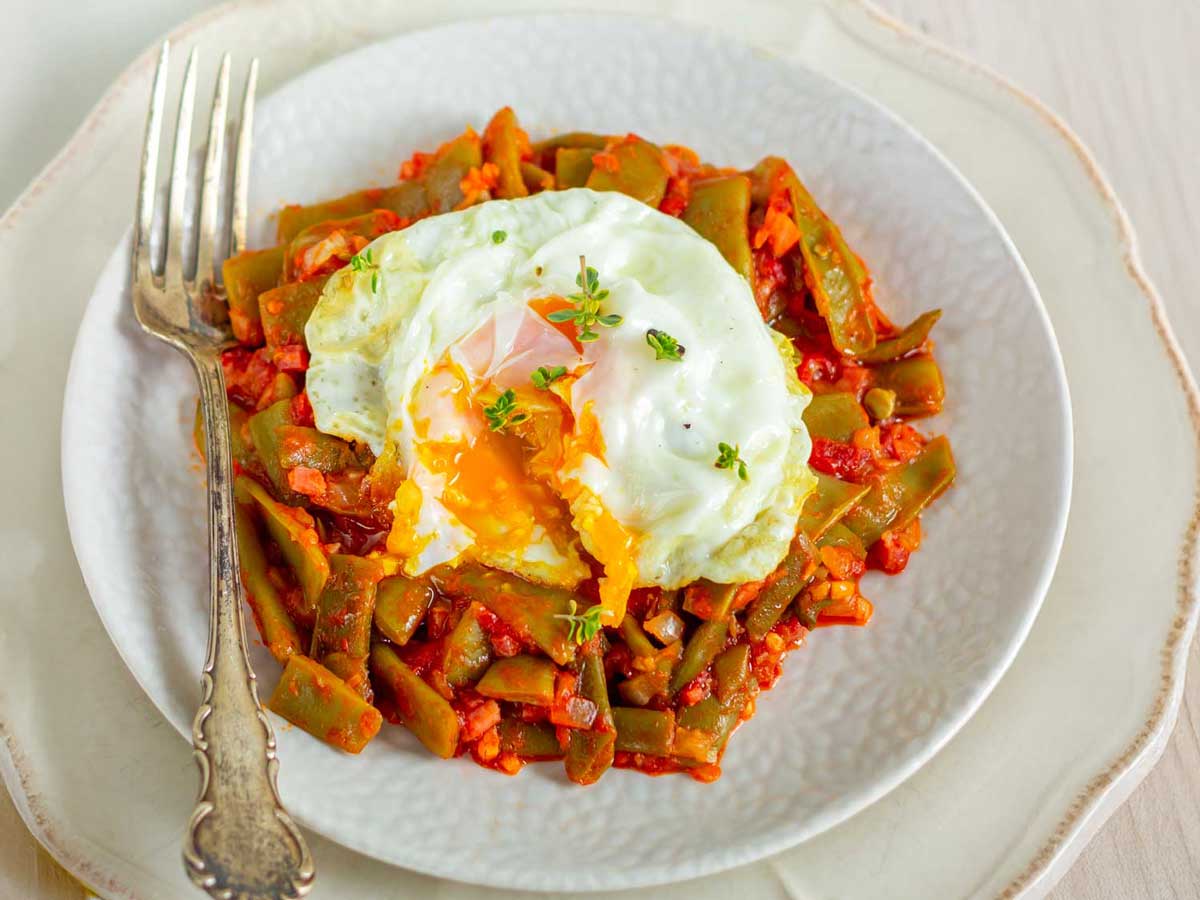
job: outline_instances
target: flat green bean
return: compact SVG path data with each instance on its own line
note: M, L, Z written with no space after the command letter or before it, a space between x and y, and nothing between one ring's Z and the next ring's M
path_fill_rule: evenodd
M261 513L268 532L293 571L300 586L305 600L305 614L316 615L317 603L330 573L330 567L309 514L303 510L283 505L274 500L259 483L239 475L235 480L235 490L242 495L253 499Z
M661 202L667 186L668 177L661 150L656 146L638 138L625 138L604 151L615 160L615 172L601 167L594 167L588 178L585 186L596 191L619 191L656 209Z
M517 754L524 759L546 760L563 758L565 754L557 739L555 727L543 722L532 723L509 717L503 717L498 727L501 751Z
M955 476L955 465L948 440L944 437L937 437L930 441L918 456L901 466L887 470L873 486L870 491L844 519L842 524L855 533L868 549L888 530L904 527L951 484Z
M264 644L274 657L283 665L291 655L303 652L300 635L268 574L267 561L254 522L252 510L246 505L238 504L235 521L241 579L245 588L246 599L251 609L256 626Z
M593 169L592 157L599 151L595 148L578 148L560 147L555 154L555 181L557 189L561 190L585 186Z
M358 753L378 732L382 723L381 714L360 695L330 671L310 658L295 654L289 658L279 682L268 703L269 709L318 738L349 753Z
M701 623L685 646L681 660L671 679L669 686L670 693L676 693L704 670L718 653L722 650L728 637L728 622L721 620L709 620Z
M497 166L499 174L495 196L504 199L509 199L526 196L529 192L522 178L520 163L520 145L519 130L515 115L509 106L498 110L485 128L482 138L483 160Z
M548 707L554 702L555 674L556 670L552 660L525 654L499 659L492 663L476 686L476 690L482 695L496 699Z
M434 597L433 589L427 582L399 574L382 579L377 587L374 615L374 626L378 631L395 644L402 646L408 642L419 626Z
M263 334L260 320L258 299L261 294L275 287L278 283L282 273L285 247L277 246L267 249L242 252L225 260L222 265L222 277L228 301L231 327L236 338L244 344L255 345L262 342Z
M457 750L460 726L456 713L449 703L398 657L392 649L379 642L372 646L370 658L372 674L390 690L401 718L406 726L432 753L443 758L450 758Z
M878 341L874 349L858 355L858 361L867 364L883 363L898 359L915 350L923 344L941 315L941 309L936 309L921 315L895 336L885 340Z
M476 682L487 671L492 659L492 650L490 642L480 623L480 614L486 611L480 603L472 602L463 612L462 616L446 638L443 659L443 670L448 683L456 688Z
M597 714L590 729L571 729L565 761L565 769L569 779L578 784L593 784L612 766L616 741L616 731L609 701L602 654L595 650L590 650L583 655L581 671L581 692L584 697L597 705Z
M818 539L870 491L870 485L860 485L843 481L820 472L813 472L817 479L817 486L805 502L798 524L799 529L812 539Z
M321 660L328 654L340 652L365 660L370 650L371 634L377 583L383 575L382 564L376 560L345 554L333 554L328 559L330 573L322 591L317 606L317 621L313 632L311 657Z
M613 707L612 712L616 733L615 750L663 757L671 755L675 732L675 714L669 710L662 711L649 709L622 707Z
M846 392L834 392L815 395L803 414L803 419L811 436L842 442L849 442L855 431L870 426L869 418L854 394Z
M432 213L437 214L453 210L465 199L460 184L471 168L482 167L481 142L476 136L463 134L439 149L437 157L429 166L424 175L424 183L428 205Z
M745 175L729 175L694 182L691 186L691 196L682 216L683 221L716 246L731 266L749 281L752 276L752 262L748 226L750 199L750 181Z
M941 411L945 392L943 379L937 363L930 357L917 356L883 364L871 370L872 383L875 387L895 392L894 414L902 416L919 416L932 415Z

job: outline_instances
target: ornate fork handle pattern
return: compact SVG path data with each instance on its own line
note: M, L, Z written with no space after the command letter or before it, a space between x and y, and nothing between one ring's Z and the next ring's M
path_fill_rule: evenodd
M191 880L218 900L294 900L308 894L314 879L314 865L302 834L282 806L277 788L278 764L274 734L258 698L255 676L247 660L235 526L231 439L221 351L232 343L228 328L213 312L211 300L224 294L217 280L221 192L230 62L228 54L221 61L212 109L203 174L200 181L194 253L185 244L190 139L196 84L197 54L193 49L183 78L168 195L164 244L156 253L151 240L157 191L157 166L169 49L165 43L158 62L147 120L133 244L131 289L135 316L144 330L179 349L192 363L198 379L206 440L210 578L209 642L202 677L202 701L193 724L194 755L202 775L198 803L189 822L182 855ZM257 63L251 62L243 101L228 220L230 253L238 253L244 246L250 145Z
M188 826L183 854L189 875L196 884L222 900L270 900L303 897L311 887L315 869L305 841L279 800L276 782L278 764L274 734L258 699L256 679L246 656L233 515L231 449L223 373L217 355L197 354L191 356L199 379L207 441L211 604L209 647L202 675L203 698L193 723L194 753L201 775L199 799ZM260 728L248 727L256 720Z

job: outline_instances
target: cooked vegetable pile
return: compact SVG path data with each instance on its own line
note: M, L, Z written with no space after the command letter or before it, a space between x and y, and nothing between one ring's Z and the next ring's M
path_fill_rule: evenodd
M564 134L532 144L507 107L478 135L470 129L431 153L416 153L401 166L399 182L308 206L286 206L278 216L278 246L237 255L223 265L230 320L240 345L224 354L238 502L237 532L243 583L261 640L285 669L268 705L273 711L337 748L357 754L379 731L384 719L404 726L438 757L471 756L477 763L513 775L529 761L561 759L570 780L590 785L612 766L715 780L729 736L781 674L783 657L818 626L867 623L873 611L858 585L868 568L898 574L921 543L920 513L954 481L954 463L946 437L927 438L909 422L941 411L945 388L929 338L940 311L928 312L903 328L893 325L874 303L869 272L784 159L769 157L747 172L711 166L686 147L654 144L635 135ZM579 187L619 192L684 222L712 244L750 286L762 319L790 339L800 380L814 395L802 418L813 442L809 465L818 483L804 505L789 550L775 570L761 580L731 585L697 580L676 589L634 588L618 621L602 616L600 564L574 590L537 583L475 561L442 565L414 578L387 544L405 474L393 455L318 430L305 388L310 356L304 330L328 280L346 268L377 292L383 269L371 241L423 219L491 201ZM622 325L601 304L608 291L585 263L576 296L546 316L587 343ZM518 442L527 413L509 389L482 410L490 429ZM651 364L668 365L687 359L688 348L666 331L649 329L642 350ZM724 442L712 448L711 464L734 483L756 477L742 447ZM548 394L569 373L560 365L530 369L532 387ZM515 237L497 229L489 239L498 246Z

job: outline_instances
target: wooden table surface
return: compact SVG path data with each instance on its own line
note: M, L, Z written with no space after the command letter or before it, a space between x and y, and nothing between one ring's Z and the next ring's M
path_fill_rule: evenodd
M1189 0L877 0L883 9L936 39L977 59L1042 99L1074 128L1099 160L1134 222L1147 270L1161 292L1183 347L1195 369L1200 363L1200 302L1194 287L1200 283L1196 223L1200 215L1200 115L1194 88L1200 83L1200 4ZM1129 900L1200 897L1200 648L1192 645L1188 682L1177 728L1159 765L1105 826L1050 896L1058 900ZM87 23L67 0L39 0L26 4L40 15L8 17L14 25L0 47L39 65L30 42L47 41L46 17L56 12L78 46L89 50L85 61L92 93L68 92L48 120L45 107L16 97L17 78L0 87L0 108L20 114L2 125L0 147L14 148L13 160L0 175L0 207L7 205L72 131L110 79L166 26L209 4L203 0L130 0L91 11L94 23ZM84 893L26 833L7 795L0 790L0 895L43 900L79 900ZM42 68L62 81L64 52ZM107 41L101 53L91 53L96 33ZM107 29L118 7L121 30Z

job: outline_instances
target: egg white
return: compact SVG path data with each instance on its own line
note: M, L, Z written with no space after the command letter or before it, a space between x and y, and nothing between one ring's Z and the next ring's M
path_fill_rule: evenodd
M430 436L414 415L420 391L429 391L431 374L480 327L495 328L497 352L509 378L520 383L547 358L505 358L504 335L511 335L534 298L575 293L581 253L609 291L602 310L624 317L617 327L598 326L599 340L584 345L581 356L546 337L537 345L540 353L569 352L582 372L568 393L577 424L589 407L603 439L603 458L586 453L556 475L569 495L582 547L600 557L585 508L602 508L633 536L637 586L677 587L703 577L720 583L756 580L770 573L787 551L803 501L816 483L806 464L811 447L801 416L811 396L797 378L789 342L762 322L749 286L711 244L684 223L618 193L576 189L484 204L427 219L378 239L370 246L378 272L343 270L330 279L305 331L311 355L307 386L319 429L368 443L378 455L390 445L420 497L413 554L404 567L414 573L469 555L475 541L471 531L439 502L445 479L424 468L416 447ZM571 585L587 574L575 548L553 547L539 536L521 552L485 561L537 580ZM686 348L681 362L657 360L645 337L650 328L668 332ZM719 442L737 446L748 469L748 481L715 466ZM470 441L472 423L448 417L436 425Z

